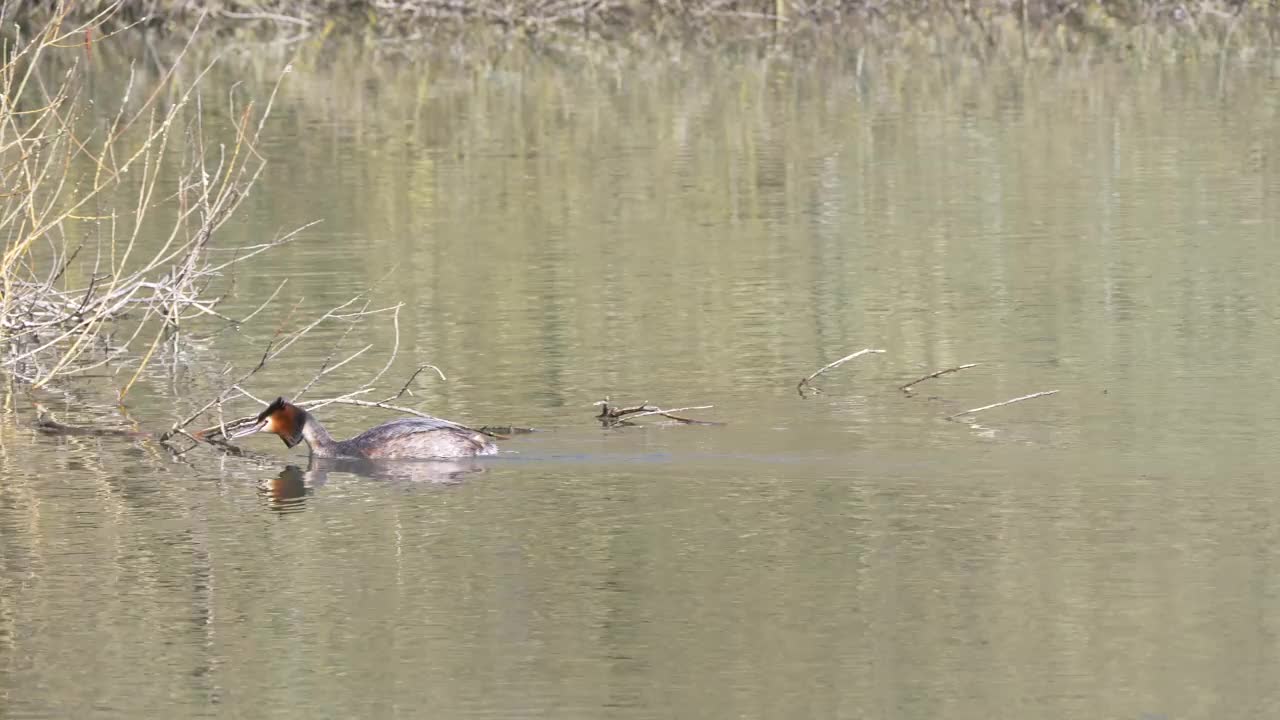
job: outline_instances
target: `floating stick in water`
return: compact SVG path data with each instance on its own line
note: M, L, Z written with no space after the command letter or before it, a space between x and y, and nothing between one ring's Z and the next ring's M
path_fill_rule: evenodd
M673 415L682 411L712 409L714 405L696 406L691 406L667 409L645 403L630 407L611 407L607 396L604 400L596 402L594 406L602 407L596 418L606 428L631 425L631 421L639 417L659 415L686 425L723 425L723 423L699 420Z
M952 420L958 417L975 414L987 410L1012 404L1023 401L1045 396L1057 394L1060 390L1054 390L1038 392L1001 402L991 404L968 410L948 416L946 420Z
M934 372L901 386L899 389L910 396L912 387L927 380L935 378L962 370L978 366L981 363L970 363L939 370Z
M810 384L813 379L822 374L828 371L836 368L849 361L866 354L883 354L885 351L881 349L866 348L843 357L821 368L802 380L797 385L797 391L802 398L806 398L805 389L807 387L815 394L821 394L821 389Z

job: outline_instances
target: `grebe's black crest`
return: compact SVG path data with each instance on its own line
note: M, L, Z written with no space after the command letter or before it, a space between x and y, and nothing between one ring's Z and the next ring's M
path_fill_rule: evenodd
M273 401L257 416L257 422L262 422L264 421L273 414L284 409L288 403L283 397L278 397Z
M303 409L290 403L282 397L278 397L258 415L254 426L236 434L232 437L243 437L263 430L277 434L290 449L303 440L303 432L307 419L307 414Z

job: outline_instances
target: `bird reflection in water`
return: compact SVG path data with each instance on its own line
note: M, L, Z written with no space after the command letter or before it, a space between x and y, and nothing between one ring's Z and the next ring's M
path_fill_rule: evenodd
M445 460L389 461L312 457L306 470L290 463L276 477L263 480L258 490L270 509L280 513L297 512L305 509L306 499L314 494L315 490L328 482L330 473L343 473L378 481L424 483L437 486L459 484L468 477L484 471L484 465L475 459L465 458Z
M266 479L259 484L259 492L266 502L268 509L281 513L296 512L305 509L305 499L312 492L306 481L307 473L295 465L289 465L275 477Z

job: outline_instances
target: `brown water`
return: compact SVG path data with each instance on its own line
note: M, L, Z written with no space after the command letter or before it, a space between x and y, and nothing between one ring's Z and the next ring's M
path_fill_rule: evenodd
M1280 491L1276 485L1280 282L1280 67L1179 66L1006 69L750 57L587 60L514 50L484 62L343 58L295 62L267 128L270 169L224 242L247 241L322 217L296 244L240 271L230 312L242 315L288 276L286 297L249 329L208 335L154 368L132 411L143 425L163 427L216 386L224 363L252 364L278 324L298 325L379 280L378 301L401 302L399 357L383 388L392 393L417 362L438 364L449 380L421 378L406 403L463 422L538 426L474 473L315 467L270 439L247 444L277 459L254 461L197 453L176 464L145 442L37 436L20 395L10 396L0 441L0 717L425 717L1254 718L1280 713ZM600 429L591 403L607 395L614 401L715 406L688 414L725 425ZM295 393L345 328L325 325L248 387L261 397ZM385 362L394 334L388 318L353 331L345 346L379 343L316 393L357 385ZM207 98L223 98L235 79L260 97L281 65L267 59L212 74ZM795 382L824 364L861 347L884 348L815 380L826 394L801 400ZM340 435L387 416L327 407L322 417ZM1052 388L1061 393L950 422L947 414ZM901 393L896 386L936 369L970 362L981 365ZM63 418L87 423L89 413L58 406Z

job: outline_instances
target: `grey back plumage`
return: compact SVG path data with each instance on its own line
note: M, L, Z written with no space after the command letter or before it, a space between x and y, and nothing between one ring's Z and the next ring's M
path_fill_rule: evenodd
M351 439L339 443L341 454L350 456L373 458L450 457L494 454L497 449L490 439L481 433L451 421L433 417L413 417L393 420L373 428Z
M464 426L444 419L432 417L411 417L392 420L370 429L352 439L370 443L379 441L383 442L411 434L445 429L470 430Z

